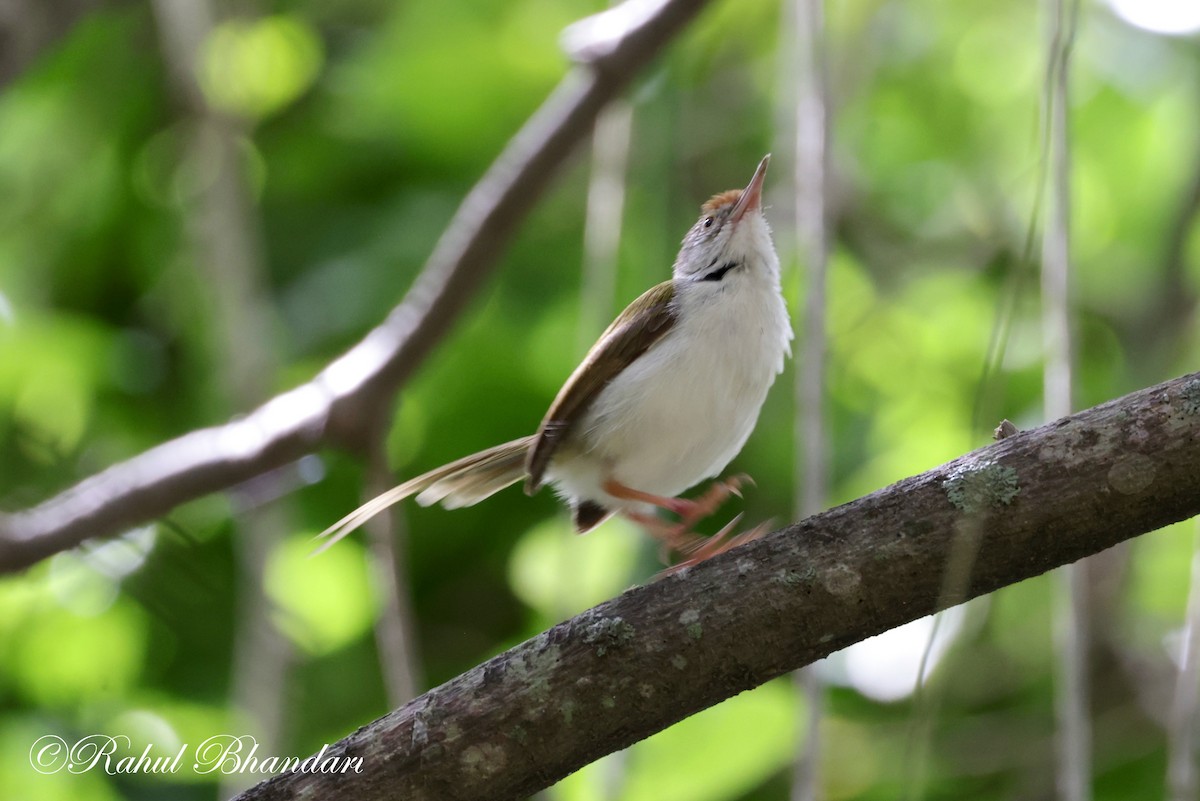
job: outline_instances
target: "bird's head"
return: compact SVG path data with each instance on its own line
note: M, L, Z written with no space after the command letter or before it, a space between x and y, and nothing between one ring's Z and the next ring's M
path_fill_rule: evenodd
M762 211L762 190L770 154L762 159L746 189L729 190L713 196L702 207L701 216L685 236L673 269L676 280L719 283L759 270L778 272L778 264L767 223Z

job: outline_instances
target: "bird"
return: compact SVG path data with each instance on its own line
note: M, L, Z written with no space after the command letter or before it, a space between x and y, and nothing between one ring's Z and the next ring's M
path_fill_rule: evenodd
M640 524L667 549L689 555L682 564L692 564L759 534L762 527L730 539L740 515L709 539L692 533L693 525L711 514L749 479L743 475L717 480L697 498L678 497L692 486L720 475L748 441L769 390L790 355L792 328L780 284L780 266L763 208L763 187L770 156L764 156L746 187L717 193L702 205L700 216L684 237L670 277L639 296L609 325L556 395L535 433L477 452L408 480L370 500L322 532L322 551L385 509L412 495L423 507L437 503L449 509L473 505L521 480L528 495L550 483L570 510L575 531L583 534L618 513ZM667 522L655 513L658 508L678 516L678 523Z

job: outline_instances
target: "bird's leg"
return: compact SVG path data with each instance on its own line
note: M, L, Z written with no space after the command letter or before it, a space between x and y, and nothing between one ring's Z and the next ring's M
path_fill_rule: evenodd
M715 547L725 538L740 519L740 515L713 537L704 537L691 531L696 523L712 514L733 494L740 495L740 486L751 481L748 476L741 474L715 482L697 499L672 498L645 492L628 487L613 479L608 479L602 486L605 492L616 498L642 502L672 512L682 519L677 523L668 523L651 514L629 510L622 513L628 518L640 524L663 545L659 557L666 563L668 552L672 551L690 557L674 569L701 561L732 546ZM738 537L737 542L745 541Z
M611 496L619 499L642 502L674 513L682 517L688 514L692 509L693 501L682 498L675 498L658 495L637 490L610 478L602 484L602 489Z
M753 481L746 474L740 474L728 478L716 481L698 498L692 499L666 497L634 489L610 478L603 483L602 488L607 494L620 499L644 502L677 514L682 519L678 527L683 532L689 531L694 524L711 515L732 495L740 495L740 487Z

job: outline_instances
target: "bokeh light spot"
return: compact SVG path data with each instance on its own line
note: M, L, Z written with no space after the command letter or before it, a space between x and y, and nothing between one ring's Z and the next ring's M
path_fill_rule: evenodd
M311 86L322 66L323 52L318 35L307 22L291 16L275 15L256 20L231 20L218 26L209 37L202 54L201 83L207 98L215 107L254 119L269 116L293 102Z
M1108 0L1115 14L1129 24L1142 29L1156 33L1172 35L1186 35L1200 32L1200 3L1195 0Z

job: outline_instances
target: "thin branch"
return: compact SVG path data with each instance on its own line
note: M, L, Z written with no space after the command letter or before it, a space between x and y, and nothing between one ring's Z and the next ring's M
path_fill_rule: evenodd
M1197 797L1196 752L1196 721L1200 701L1197 684L1200 679L1200 587L1200 525L1197 524L1193 542L1186 620L1182 633L1177 673L1168 717L1167 798L1171 801L1190 801Z
M1123 540L1200 513L1200 373L1195 373L1002 440L934 469L751 542L663 580L628 591L484 663L322 750L322 758L361 757L361 772L333 773L294 772L274 777L240 796L241 801L347 797L363 800L507 801L526 797L604 754L622 748L707 707L866 638L938 610L947 558L964 527L979 532L978 549L963 599L976 597L1108 548Z
M274 315L266 287L260 215L250 194L238 144L244 132L241 120L215 112L206 98L194 74L203 45L214 29L218 17L213 0L152 0L161 49L177 96L181 99L191 131L187 144L187 158L210 167L206 187L182 207L191 258L204 281L213 322L207 329L219 366L214 376L227 409L246 408L268 397L279 361L270 323ZM268 504L236 514L235 552L238 560L235 634L230 683L234 709L252 728L264 748L274 748L281 742L287 718L287 677L295 654L273 621L274 606L266 592L264 577L268 560L290 529L290 504ZM249 777L229 773L221 778L219 793L225 798L251 785Z
M581 359L612 318L616 293L616 278L626 192L626 174L632 137L633 107L631 102L622 98L613 102L598 118L593 136L591 173L588 187L578 333L578 355Z
M1069 68L1078 15L1078 0L1046 0L1051 19L1043 111L1047 135L1048 202L1042 254L1042 323L1044 358L1044 412L1049 419L1069 414L1073 407L1073 339L1071 325L1071 177ZM1067 566L1058 574L1054 621L1057 662L1055 702L1058 731L1058 797L1064 801L1086 801L1091 798L1091 746L1089 658L1089 587L1087 562Z
M1072 369L1073 354L1070 307L1071 244L1070 215L1071 211L1069 117L1069 61L1075 30L1074 0L1047 0L1052 19L1049 63L1043 107L1048 127L1048 204L1042 254L1042 322L1045 369L1044 374L1045 413L1049 417L1059 417L1070 413L1073 404Z
M366 527L376 585L383 607L375 623L375 633L381 668L389 702L397 706L414 698L422 684L415 620L412 605L412 589L408 566L408 529L402 508L394 507L368 521ZM392 487L397 481L387 465L386 438L391 416L380 414L376 421L376 431L367 454L367 478L363 493L365 502Z
M803 271L803 331L796 331L801 347L793 387L795 402L794 440L795 454L793 505L798 517L809 516L827 507L829 474L825 411L827 338L826 319L829 242L828 207L829 169L829 121L824 0L795 0L790 4L791 40L798 80L795 93L793 189L796 197L794 221L799 265ZM824 682L816 667L810 667L793 677L806 699L803 741L794 765L791 798L795 801L815 801L823 796L820 777L822 720L824 713Z
M799 333L801 351L794 387L797 400L796 435L801 451L796 468L797 478L793 503L802 515L810 515L826 507L828 491L826 429L824 406L826 351L826 299L827 267L829 251L827 214L828 170L828 118L824 47L824 13L822 0L800 0L794 12L798 53L804 61L796 108L796 126L794 188L796 195L795 221L799 255L805 272L803 330Z
M825 796L822 787L821 761L824 730L822 724L825 718L827 689L826 682L818 667L811 664L793 673L793 682L803 695L806 707L802 721L804 736L793 767L791 797L796 801L815 801Z
M580 141L589 134L601 109L707 4L707 0L634 0L569 28L568 46L581 65L573 69L510 143L462 203L410 291L383 323L309 382L278 396L241 418L220 426L193 431L113 466L29 510L0 516L0 573L18 570L91 537L107 536L162 515L182 503L229 488L326 445L343 445L357 450L369 433L367 422L378 407L388 403L450 327L493 268L511 235Z

